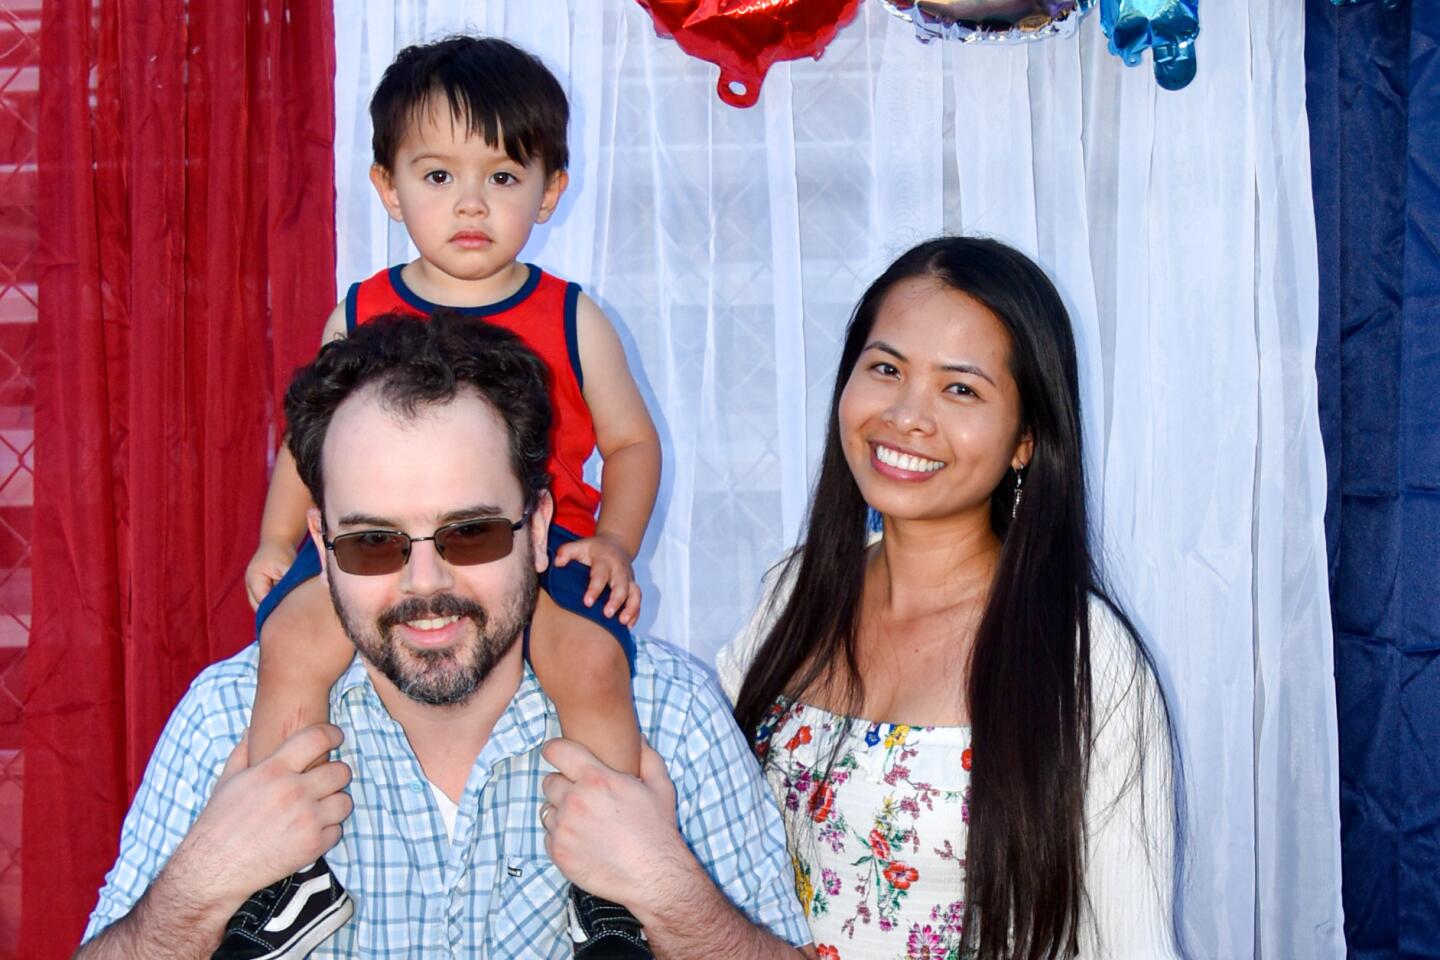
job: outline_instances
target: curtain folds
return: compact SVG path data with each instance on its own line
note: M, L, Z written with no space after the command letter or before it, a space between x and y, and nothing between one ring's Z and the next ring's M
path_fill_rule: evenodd
M336 19L338 282L345 284L412 255L402 227L387 220L368 185L368 96L399 47L463 28L504 35L541 55L566 85L574 107L572 185L553 220L535 233L524 257L585 286L616 322L662 434L666 459L660 501L638 569L647 593L640 629L709 659L750 612L762 573L795 541L803 515L844 325L860 291L906 246L945 230L991 233L1038 257L1056 280L1077 324L1095 510L1109 574L1167 668L1189 764L1191 865L1184 901L1187 942L1198 958L1342 956L1335 708L1322 518L1326 494L1314 379L1318 275L1305 106L1302 7L1287 0L1207 0L1198 79L1180 93L1158 91L1148 69L1125 70L1109 52L1093 16L1072 38L1004 49L916 41L910 28L870 1L818 61L776 65L753 110L726 108L714 95L715 70L657 36L640 4L555 0L394 0Z
M329 4L258 0L234 4L45 0L41 51L39 315L37 370L34 620L27 661L21 955L30 958L70 956L114 853L121 819L168 713L200 667L248 643L252 629L241 576L254 544L276 430L273 410L293 368L310 356L333 301L333 16Z
M1440 888L1434 881L1440 843L1440 784L1436 735L1440 725L1440 495L1440 423L1434 398L1440 379L1440 36L1434 4L1378 4L1341 8L1308 0L1307 61L1317 217L1322 262L1320 335L1317 362L1330 489L1326 519L1336 639L1346 931L1351 957L1361 960L1440 956Z

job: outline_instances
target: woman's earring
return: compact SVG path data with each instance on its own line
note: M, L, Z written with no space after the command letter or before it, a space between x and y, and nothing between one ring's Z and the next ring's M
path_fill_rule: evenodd
M1012 503L1012 522L1016 519L1023 495L1023 481L1025 466L1022 464L1019 468L1015 468L1016 480L1013 502Z

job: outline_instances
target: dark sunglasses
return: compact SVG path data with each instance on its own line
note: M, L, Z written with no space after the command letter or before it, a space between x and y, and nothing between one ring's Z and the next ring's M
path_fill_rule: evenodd
M365 576L391 574L401 570L409 560L413 543L433 541L439 555L452 565L467 566L488 563L502 559L512 552L515 532L521 529L531 517L531 511L526 511L520 520L513 522L501 517L471 519L441 526L429 537L411 537L403 532L383 530L367 530L344 534L331 539L322 538L326 548L331 551L340 570L348 574Z

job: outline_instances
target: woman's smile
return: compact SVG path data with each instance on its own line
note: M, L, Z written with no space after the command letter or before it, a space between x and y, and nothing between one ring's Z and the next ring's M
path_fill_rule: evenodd
M942 461L932 459L872 440L872 464L878 472L900 480L925 480L947 465Z

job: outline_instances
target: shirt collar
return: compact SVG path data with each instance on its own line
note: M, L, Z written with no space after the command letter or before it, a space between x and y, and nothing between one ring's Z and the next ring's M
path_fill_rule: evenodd
M554 708L542 689L529 663L525 661L519 686L506 709L497 721L484 753L512 756L537 748L547 737ZM363 660L357 652L333 688L332 702L338 702L355 694L383 711L383 706Z
M538 748L548 736L558 734L558 726L553 734L550 729L553 706L544 693L528 662L525 662L519 687L507 708L496 723L486 747L482 753L501 757L516 756Z
M363 660L357 652L353 657L351 662L333 688L332 700L339 700L357 687L366 688L373 694L373 686Z

